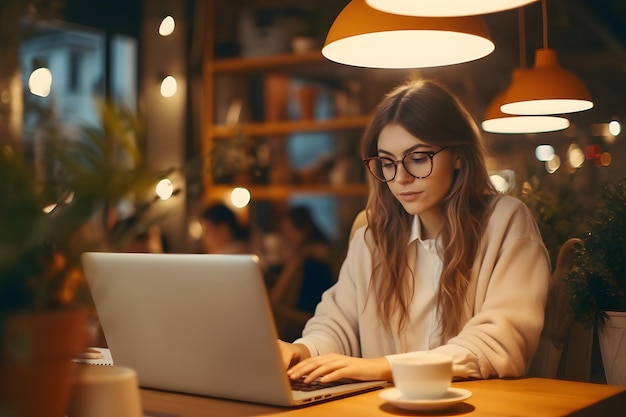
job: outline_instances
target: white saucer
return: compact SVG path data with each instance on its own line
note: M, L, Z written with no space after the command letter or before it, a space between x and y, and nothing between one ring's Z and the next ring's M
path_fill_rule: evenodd
M451 407L458 403L467 399L472 395L471 391L464 389L451 387L442 398L436 399L428 399L416 400L404 399L398 388L391 388L383 390L379 394L380 397L397 407L409 410L420 410L424 411L429 410L438 410Z

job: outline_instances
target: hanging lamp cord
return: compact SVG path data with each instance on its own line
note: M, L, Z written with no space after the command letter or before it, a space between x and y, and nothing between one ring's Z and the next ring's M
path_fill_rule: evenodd
M543 24L543 39L544 49L548 49L548 26L547 5L547 0L542 0L542 14L543 20L542 18Z
M525 29L525 25L524 10L522 6L518 10L518 34L520 62L520 68L526 68L527 64L526 59L526 44Z

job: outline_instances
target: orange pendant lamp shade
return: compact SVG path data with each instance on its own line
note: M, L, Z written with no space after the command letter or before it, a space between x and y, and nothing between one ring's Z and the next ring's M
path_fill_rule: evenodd
M535 63L533 68L523 73L511 86L508 90L501 111L508 114L529 115L563 114L587 110L594 106L589 92L583 82L572 73L558 65L556 50L548 48L536 50Z
M485 21L479 16L440 18L403 16L381 12L368 6L364 0L352 0L339 14L329 30L322 53L327 59L340 63L354 66L374 68L417 68L443 66L476 60L492 53L496 45L491 41Z
M563 117L544 115L513 115L503 113L500 109L508 93L508 89L497 95L488 106L481 126L484 131L494 133L514 134L525 133L539 133L556 131L568 128L570 124L569 120ZM528 70L524 68L516 68L513 72L513 83L521 77Z
M404 15L421 16L461 16L485 14L521 7L538 0L366 0L369 6L384 12Z

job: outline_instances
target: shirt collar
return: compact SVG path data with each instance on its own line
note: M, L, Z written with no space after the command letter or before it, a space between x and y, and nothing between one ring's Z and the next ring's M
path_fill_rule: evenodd
M416 240L421 240L421 223L418 216L414 214L411 229L411 230L409 238L408 243L409 244Z
M422 236L421 223L418 216L416 214L413 218L410 235L409 237L408 244L409 245L415 241L417 241L426 249L430 251L436 252L436 244L435 239L423 239Z

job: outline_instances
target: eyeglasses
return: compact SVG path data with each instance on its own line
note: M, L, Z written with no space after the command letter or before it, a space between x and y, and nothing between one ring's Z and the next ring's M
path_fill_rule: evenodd
M422 152L422 151L411 152L404 155L402 159L396 160L386 157L372 157L364 159L363 161L369 172L378 180L384 182L390 182L396 177L398 164L401 163L407 173L415 178L420 179L428 177L432 173L433 165L433 156L447 148L445 146L437 151Z

